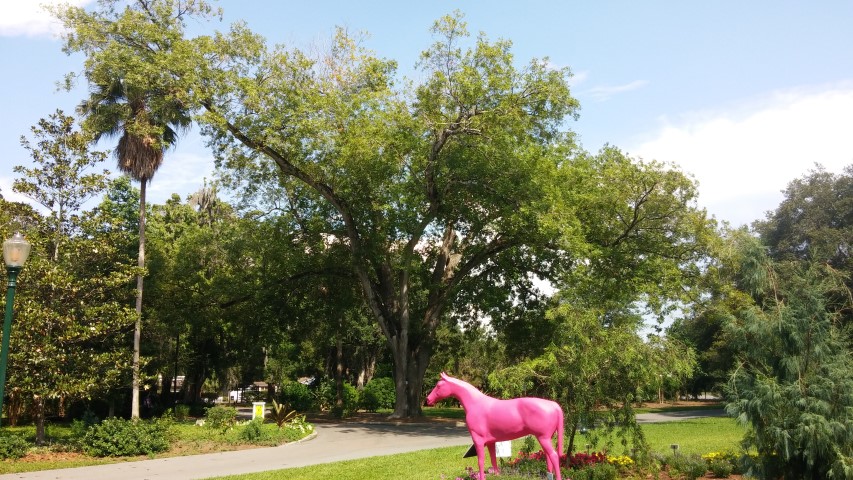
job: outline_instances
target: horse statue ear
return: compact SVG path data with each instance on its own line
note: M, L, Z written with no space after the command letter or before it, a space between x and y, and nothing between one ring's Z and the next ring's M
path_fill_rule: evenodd
M441 372L440 375L441 378L445 380L449 379L448 378L448 376L445 372Z

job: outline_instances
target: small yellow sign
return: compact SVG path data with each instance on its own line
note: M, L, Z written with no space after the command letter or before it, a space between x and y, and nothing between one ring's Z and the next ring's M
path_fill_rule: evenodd
M265 416L265 402L253 402L253 411L252 418L253 420L259 418L263 419Z

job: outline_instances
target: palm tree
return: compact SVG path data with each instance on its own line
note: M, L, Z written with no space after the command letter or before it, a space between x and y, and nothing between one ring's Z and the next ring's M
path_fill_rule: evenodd
M146 187L162 163L166 149L175 145L180 132L187 130L191 124L190 112L179 102L157 94L128 87L121 78L108 82L94 85L90 97L79 106L78 111L86 120L87 126L93 130L95 142L103 136L120 137L115 151L119 170L140 183L138 267L145 268L145 229ZM137 277L136 316L134 335L132 397L132 418L139 418L140 348L144 274L140 272Z

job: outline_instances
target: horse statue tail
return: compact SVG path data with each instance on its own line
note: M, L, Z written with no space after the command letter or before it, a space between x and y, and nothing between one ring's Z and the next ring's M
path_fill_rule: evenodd
M560 405L559 409L559 417L558 415L559 422L557 436L558 434L558 455L561 456L566 452L563 451L564 437L564 413Z

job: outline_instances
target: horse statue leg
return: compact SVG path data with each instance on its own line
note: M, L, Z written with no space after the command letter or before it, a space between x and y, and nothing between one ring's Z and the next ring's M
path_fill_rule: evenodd
M561 473L559 461L559 457L552 444L552 436L541 435L537 437L545 455L548 471L553 473L556 480L561 480Z
M500 470L498 466L496 454L496 446L495 442L492 442L485 445L488 449L490 456L492 467L495 474L500 474Z
M477 454L479 471L479 475L478 480L485 480L485 476L484 465L485 461L484 454L484 444L482 440L478 439L474 439L475 450Z

